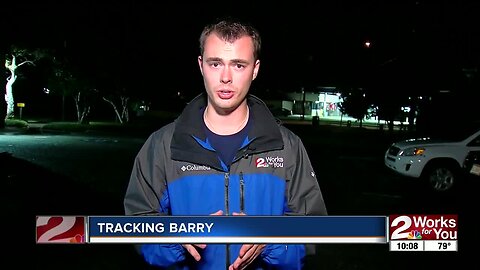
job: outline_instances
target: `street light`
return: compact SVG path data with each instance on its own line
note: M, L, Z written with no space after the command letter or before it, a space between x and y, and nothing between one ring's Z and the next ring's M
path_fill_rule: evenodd
M364 42L364 46L367 48L370 48L372 44L371 43L371 42L367 40L367 41Z

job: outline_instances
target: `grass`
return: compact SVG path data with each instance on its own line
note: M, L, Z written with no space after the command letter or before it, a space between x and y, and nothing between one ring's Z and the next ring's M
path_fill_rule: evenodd
M103 133L122 134L128 135L131 134L148 134L154 131L173 120L169 118L157 118L159 119L150 118L148 119L143 119L128 123L122 124L117 122L101 121L91 121L87 123L80 123L72 121L47 121L29 120L9 119L5 121L5 126L8 127L23 128L26 130L36 132L51 132L72 133L95 132Z
M156 122L138 122L122 124L120 123L110 122L92 121L87 124L82 124L74 122L54 122L45 124L43 127L44 130L55 130L67 132L104 132L120 134L128 134L143 133L147 132L149 133L161 127L165 123L160 121Z
M5 122L5 126L16 127L22 128L26 128L28 126L28 122L24 120L18 119L6 119Z
M43 129L53 130L57 130L73 132L82 132L86 131L90 128L90 124L82 124L74 122L54 122L52 123L48 123L43 126Z

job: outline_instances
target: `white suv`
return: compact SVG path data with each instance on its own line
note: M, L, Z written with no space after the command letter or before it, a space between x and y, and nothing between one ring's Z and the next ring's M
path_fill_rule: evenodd
M461 176L461 167L469 151L476 151L480 150L480 129L476 128L476 132L470 132L467 135L455 140L438 140L430 138L409 139L392 144L385 153L384 160L386 166L399 174L424 180L436 191L451 191L458 183Z

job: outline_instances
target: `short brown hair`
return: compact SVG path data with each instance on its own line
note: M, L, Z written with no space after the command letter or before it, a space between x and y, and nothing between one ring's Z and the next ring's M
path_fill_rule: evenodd
M250 24L233 19L222 19L215 23L210 24L205 27L202 32L199 40L200 50L200 54L203 55L204 51L205 40L210 34L215 33L224 40L228 42L233 42L238 39L244 36L248 36L252 38L253 43L254 47L254 56L255 60L259 59L260 55L261 47L261 38L259 33L257 29Z

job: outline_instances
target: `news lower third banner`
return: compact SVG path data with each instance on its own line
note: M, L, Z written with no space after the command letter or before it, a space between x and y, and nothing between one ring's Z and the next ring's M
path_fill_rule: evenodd
M458 214L397 214L388 216L228 216L36 216L36 243L41 244L63 243L72 244L97 243L160 243L171 244L194 243L276 243L281 244L296 243L300 244L317 243L389 243L391 251L458 251Z
M327 242L336 243L386 243L386 234L385 217L371 216L342 217L282 216L273 217L259 216L213 216L191 217L174 216L112 217L94 216L89 218L88 226L88 241L92 243L323 243Z
M388 235L387 216L381 216L90 216L76 217L40 217L43 225L39 227L37 218L37 243L40 236L44 240L54 240L61 242L56 235L60 233L64 236L63 242L70 243L191 243L277 243L285 244L292 243L306 244L311 243L388 243ZM49 222L48 218L68 219L68 226L63 226L64 221ZM65 230L69 226L73 227L78 226L69 235L65 235ZM79 234L82 223L85 227L84 234ZM38 235L40 229L40 233L48 233L49 237ZM61 232L54 231L61 227Z

